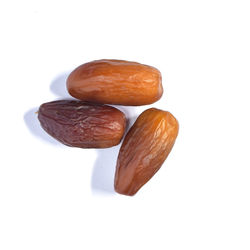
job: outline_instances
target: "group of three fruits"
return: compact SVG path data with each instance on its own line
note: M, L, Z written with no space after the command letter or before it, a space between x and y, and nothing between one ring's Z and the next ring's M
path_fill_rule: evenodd
M151 104L160 99L163 92L160 73L156 68L138 63L118 60L99 60L84 64L75 69L69 76L67 80L67 89L72 96L81 101L69 100L64 100L45 103L40 106L38 114L38 118L44 130L56 139L69 146L85 148L106 148L119 144L124 134L126 127L126 117L120 110L103 104L127 105L132 106ZM119 152L116 169L114 185L116 192L127 195L133 195L158 171L170 152L173 146L178 133L178 123L174 116L168 112L154 108L150 108L142 113L130 129L125 137Z

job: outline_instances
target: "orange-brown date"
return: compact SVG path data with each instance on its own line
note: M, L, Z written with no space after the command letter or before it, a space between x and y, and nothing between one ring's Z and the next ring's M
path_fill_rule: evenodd
M114 146L120 143L124 133L126 124L126 119L124 114L116 108L105 105L98 105L86 103L79 101L62 100L42 104L39 109L38 114L38 118L44 130L53 137L64 144L70 146L84 148L105 148Z
M69 93L74 97L83 101L106 104L113 104L134 106L150 104L155 102L161 98L163 91L160 71L153 67L146 65L134 62L119 60L97 60L82 65L75 69L69 76L67 80L67 88Z
M115 189L118 193L126 195L134 195L160 168L170 152L173 146L178 133L178 122L171 113L157 109L152 108L145 111L139 116L134 124L126 135L120 150L117 162L115 177L115 184L114 182Z

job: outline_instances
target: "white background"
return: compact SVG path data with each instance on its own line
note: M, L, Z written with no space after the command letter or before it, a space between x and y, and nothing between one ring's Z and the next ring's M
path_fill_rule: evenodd
M0 193L0 250L75 249L97 250L154 249L161 250L250 249L250 97L250 0L205 0L142 1L132 0L44 1L24 0L20 1L2 0L0 4L0 84L1 88L0 109L1 120ZM40 127L35 113L39 105L45 102L68 97L65 87L65 80L70 71L82 63L102 58L131 60L155 66L162 72L164 91L163 98L152 106L172 112L180 122L180 132L173 150L159 172L133 198L115 194L113 190L113 177L119 146L103 150L70 148L62 145L47 135ZM135 108L121 107L132 123L137 115L149 106Z

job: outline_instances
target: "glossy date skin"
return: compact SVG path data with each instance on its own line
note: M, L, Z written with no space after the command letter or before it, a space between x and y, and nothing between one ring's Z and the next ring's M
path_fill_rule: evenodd
M38 114L38 118L42 127L46 132L59 141L68 146L84 148L106 148L114 146L120 143L124 133L126 125L126 119L124 114L116 108L105 105L88 104L81 101L59 100L61 101L55 101L42 104L39 109Z
M67 88L69 93L74 97L83 101L106 104L128 105L133 106L150 104L155 102L161 98L163 92L161 75L160 71L153 67L139 63L121 60L107 60L97 60L82 65L75 69L69 76L67 80Z
M159 170L170 152L175 142L178 132L178 122L172 114L168 112L153 108L152 108L145 111L139 116L134 124L129 131L124 140L120 150L117 162L115 177L115 182L114 184L116 192L126 195L132 196L146 183L150 180L153 175Z

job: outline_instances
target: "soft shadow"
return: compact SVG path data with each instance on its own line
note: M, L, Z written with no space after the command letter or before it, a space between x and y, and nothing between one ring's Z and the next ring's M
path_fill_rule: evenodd
M72 98L69 94L66 87L66 81L69 74L65 72L56 77L51 83L50 88L51 92L57 96L64 99Z
M38 110L38 106L37 108L33 108L28 111L24 114L24 120L27 127L31 133L32 134L42 140L52 144L55 145L60 145L60 143L47 134L41 127L39 121L37 117L38 116L36 113Z
M97 152L97 158L93 168L91 185L93 194L94 193L103 193L111 195L111 194L115 194L114 187L114 178L116 162L118 154L120 147L120 145L114 147L105 149L98 149Z

